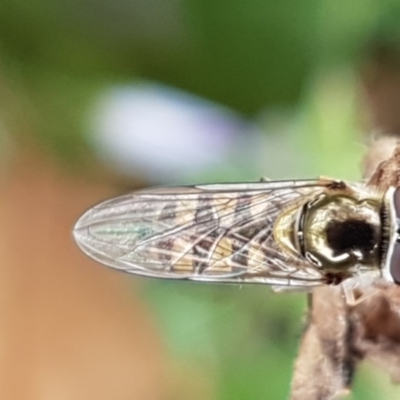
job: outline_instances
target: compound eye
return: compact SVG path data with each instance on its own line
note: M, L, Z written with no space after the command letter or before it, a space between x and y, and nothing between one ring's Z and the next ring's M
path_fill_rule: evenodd
M390 265L390 272L394 282L397 284L400 284L400 250L399 235L400 235L399 231L400 225L399 227L400 219L400 188L397 188L393 195L393 202L396 214L397 232L398 237L393 249L393 252L391 256Z
M390 272L394 282L397 284L400 284L400 243L396 243L394 247L393 252L391 256L390 267Z
M394 192L393 197L393 201L396 214L396 219L399 220L400 218L400 188L397 188Z

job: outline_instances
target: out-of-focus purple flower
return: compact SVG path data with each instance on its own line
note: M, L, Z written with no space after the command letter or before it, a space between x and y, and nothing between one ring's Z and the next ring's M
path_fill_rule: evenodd
M228 166L235 169L246 163L254 163L254 154L259 151L259 136L253 126L228 109L180 91L156 84L143 83L135 85L114 87L103 95L94 109L91 140L101 158L112 164L115 168L125 175L139 175L153 182L179 182L187 180L192 176L200 176L202 170L217 170L221 168L226 170Z

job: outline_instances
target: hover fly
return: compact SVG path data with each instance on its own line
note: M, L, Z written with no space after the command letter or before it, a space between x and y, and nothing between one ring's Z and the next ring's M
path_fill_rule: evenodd
M400 253L399 236L400 190L392 187L383 193L363 185L323 178L315 180L263 181L255 183L213 184L184 187L158 188L135 192L103 202L87 211L77 222L73 232L77 244L89 257L108 266L130 273L151 277L234 283L259 283L285 289L309 289L322 284L335 285L353 277L382 277L391 282L400 283Z

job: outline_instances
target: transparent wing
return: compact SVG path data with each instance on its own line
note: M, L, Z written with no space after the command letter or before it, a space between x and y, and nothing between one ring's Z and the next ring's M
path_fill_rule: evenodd
M92 258L104 264L131 273L153 277L241 283L262 283L276 285L311 286L321 284L321 274L314 266L302 257L297 257L282 250L274 240L273 233L274 224L279 214L288 207L299 206L325 189L327 185L320 181L283 181L243 184L215 184L187 187L179 187L145 190L108 200L88 210L79 220L74 229L74 236L81 249Z

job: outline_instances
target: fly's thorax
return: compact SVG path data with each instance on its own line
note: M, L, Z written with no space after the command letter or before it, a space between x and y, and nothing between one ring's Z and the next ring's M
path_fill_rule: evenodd
M361 198L348 192L327 191L307 200L293 208L285 211L277 219L274 230L274 237L283 250L290 254L306 258L310 262L329 276L333 275L344 278L353 274L356 269L371 268L377 270L380 265L380 247L382 236L382 226L381 219L382 199L376 198Z
M363 267L378 268L380 263L379 256L379 250L382 232L381 219L381 212L382 202L374 199L359 199L347 195L323 194L305 207L303 218L303 246L300 250L306 258L322 269L333 272L350 270L355 267Z

